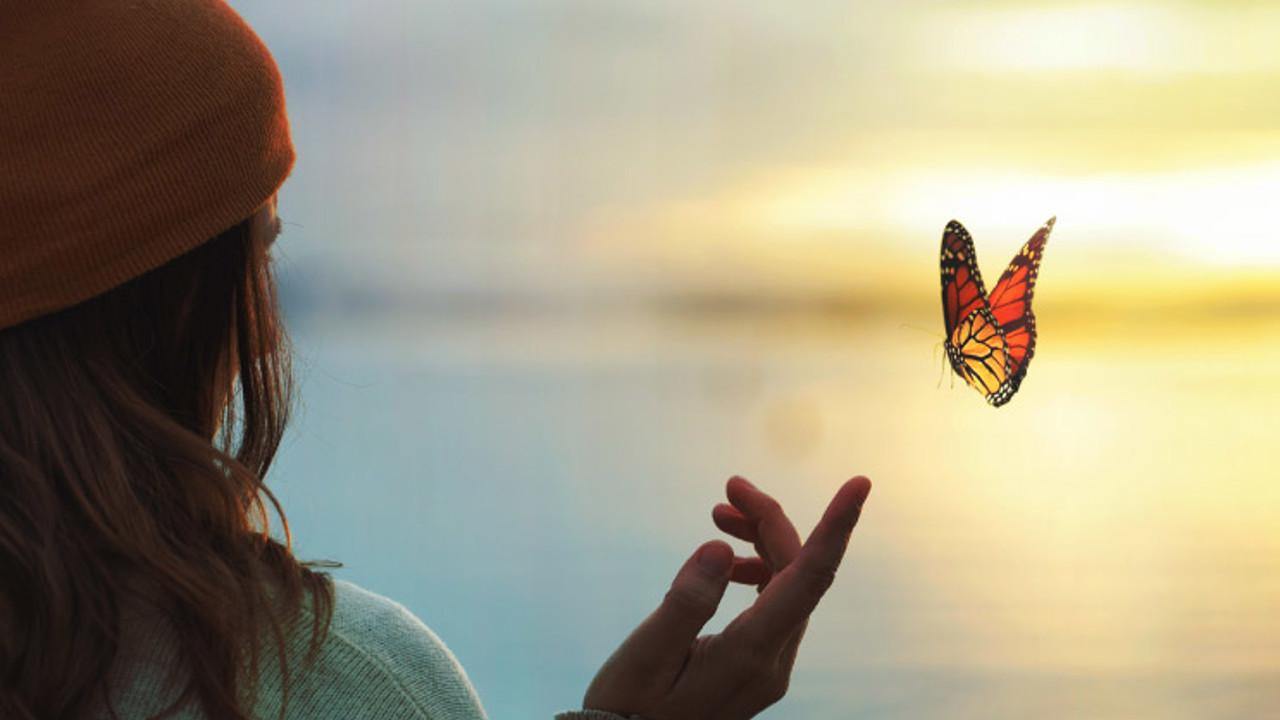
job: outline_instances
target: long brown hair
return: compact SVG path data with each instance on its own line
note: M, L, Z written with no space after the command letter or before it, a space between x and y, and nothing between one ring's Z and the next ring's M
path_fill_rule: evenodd
M187 683L168 712L195 701L211 717L247 720L260 658L269 646L285 666L286 636L298 621L310 619L312 652L316 652L332 611L330 579L298 562L291 553L284 514L263 481L287 426L291 387L287 338L280 323L268 248L277 231L272 204L181 258L78 306L0 331L0 717L27 720L80 720L106 708L109 676L120 645L120 604L141 586L172 627L184 659ZM269 536L271 509L280 517L282 542Z

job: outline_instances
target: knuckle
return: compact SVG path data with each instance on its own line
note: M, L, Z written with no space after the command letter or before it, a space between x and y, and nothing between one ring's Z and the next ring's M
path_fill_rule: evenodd
M684 586L675 586L668 591L662 604L672 612L682 617L686 617L705 621L710 619L718 605L717 599L707 592L702 592L699 588Z
M758 642L747 646L738 658L738 670L743 677L750 678L753 686L758 688L765 687L774 680L777 674L778 662L778 648L771 644Z
M766 655L756 643L744 642L736 642L732 647L722 654L722 666L729 677L735 678L746 687L756 687L761 679L765 676L767 664Z
M830 588L834 583L836 575L836 569L828 566L816 567L807 565L800 569L803 580L802 586L805 592L815 601L821 598Z
M783 514L783 510L781 505L776 499L766 496L760 500L759 509L761 517L772 517Z

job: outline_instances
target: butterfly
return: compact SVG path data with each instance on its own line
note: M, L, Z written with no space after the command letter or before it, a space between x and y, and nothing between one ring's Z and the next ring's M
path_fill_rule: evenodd
M1014 257L990 294L986 292L977 263L972 237L959 221L951 220L943 232L940 260L943 310L946 336L944 344L953 371L984 396L989 404L998 407L1008 402L1020 386L1034 353L1036 341L1036 324L1031 305L1043 251L1055 222L1055 216L1038 229Z

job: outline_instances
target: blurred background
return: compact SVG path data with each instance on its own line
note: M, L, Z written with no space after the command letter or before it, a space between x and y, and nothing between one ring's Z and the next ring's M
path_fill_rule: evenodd
M674 572L698 544L717 535L709 511L738 472L778 497L805 534L844 478L867 473L876 484L837 583L816 614L787 698L764 718L1264 718L1280 706L1280 481L1277 477L1280 383L1280 234L1272 211L1280 191L1280 6L1259 2L1089 2L606 0L232 1L272 49L283 71L299 161L279 200L285 231L276 249L302 383L298 421L270 482L285 504L300 556L345 563L335 574L403 602L460 656L493 719L545 717L577 706L594 670L662 596ZM1035 294L1040 340L1026 380L1011 404L994 411L944 367L938 272L940 231L953 216L970 228L989 284L1037 226L1057 215ZM717 629L755 596L737 588L711 626Z

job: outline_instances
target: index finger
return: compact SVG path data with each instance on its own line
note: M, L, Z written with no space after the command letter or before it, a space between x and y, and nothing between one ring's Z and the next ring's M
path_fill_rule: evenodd
M751 621L742 628L762 644L779 646L795 635L805 622L832 583L846 549L852 531L858 520L861 508L871 488L871 482L865 477L855 477L844 484L838 491L794 561L774 577L761 593L753 607Z

